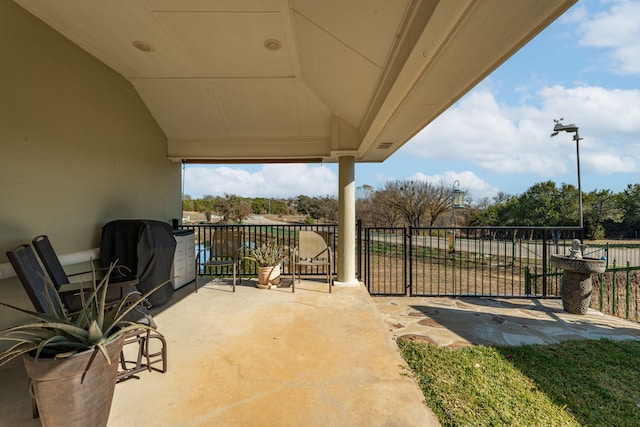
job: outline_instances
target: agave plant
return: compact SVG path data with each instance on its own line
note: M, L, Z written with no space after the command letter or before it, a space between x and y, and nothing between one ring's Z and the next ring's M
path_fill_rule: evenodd
M275 239L271 239L265 244L258 246L250 251L250 256L244 258L254 261L258 267L271 267L279 264L287 258L287 254L284 247L278 245Z
M127 294L117 302L107 302L107 290L109 283L109 276L117 265L113 262L102 279L96 280L96 272L92 265L93 284L87 289L80 289L81 310L77 313L69 313L49 280L44 279L53 290L54 300L47 294L47 303L50 315L25 309L1 302L0 305L25 313L38 321L8 328L0 331L0 341L7 341L14 344L0 353L0 366L21 355L32 352L36 358L41 357L65 358L86 350L100 351L108 363L110 363L106 345L133 330L147 329L156 331L152 326L127 321L125 317L154 292L168 282L163 283L143 294L136 291Z

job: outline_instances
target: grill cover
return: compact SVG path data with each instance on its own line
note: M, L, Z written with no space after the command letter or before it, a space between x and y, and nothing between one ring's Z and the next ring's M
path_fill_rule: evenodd
M145 293L161 283L170 279L176 244L172 228L168 223L152 220L118 220L107 223L102 229L102 237L100 247L101 264L107 268L111 262L117 261L119 265L126 266L139 280L137 287L140 292ZM173 285L169 282L153 293L148 299L153 306L164 304L170 299L174 291Z

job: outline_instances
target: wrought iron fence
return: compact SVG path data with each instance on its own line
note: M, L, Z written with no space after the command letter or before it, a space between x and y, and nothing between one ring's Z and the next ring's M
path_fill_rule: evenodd
M640 321L640 266L631 266L629 261L619 267L614 259L604 273L596 275L593 279L593 290L592 294L591 307L605 313L636 321Z
M549 266L550 254L568 254L572 239L579 236L580 230L574 227L414 227L410 228L386 227L363 228L359 222L357 233L357 274L372 295L560 297L562 271ZM594 294L591 306L603 312L640 321L640 245L620 244L590 244L585 251L585 256L607 259L607 271L594 278ZM214 233L239 232L243 234L242 256L248 256L249 249L273 239L289 250L296 247L299 230L316 231L323 235L333 250L335 268L339 250L337 237L338 229L336 224L312 225L301 224L253 225L217 225L201 224L180 226L195 231L196 251L210 245ZM242 263L240 273L245 276L257 275L254 263ZM232 271L222 267L209 273L220 276L230 276ZM291 274L289 263L285 263L283 274ZM310 275L323 275L325 271L308 271ZM204 250L198 253L202 260L208 255Z
M359 240L364 260L363 280L372 295L386 294L405 295L410 284L407 275L407 248L405 232L406 228L365 228L364 233L364 238Z
M367 228L364 233L365 281L371 294L378 295L463 296L558 296L560 289L559 277L545 274L549 272L548 261L551 253L563 253L569 249L571 240L579 234L579 229L572 227L546 228L533 227L413 227L409 228Z
M333 266L335 262L337 242L337 225L333 224L314 225L296 224L273 224L267 225L245 224L199 224L195 225L181 225L180 229L193 230L195 238L196 255L202 263L209 257L208 249L214 241L213 237L215 233L242 234L242 243L239 249L241 257L249 256L250 250L273 239L287 251L291 251L297 245L299 232L301 230L315 231L322 235L333 250L334 258ZM232 275L231 267L223 266L203 271L197 271L198 275L208 274L223 277ZM257 275L257 269L254 262L241 262L238 273L242 276L248 276ZM324 271L314 270L307 270L306 275L324 275ZM285 261L283 274L291 274L289 263Z

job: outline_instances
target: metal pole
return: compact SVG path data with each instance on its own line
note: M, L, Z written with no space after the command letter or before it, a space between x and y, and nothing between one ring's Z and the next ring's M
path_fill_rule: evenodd
M452 262L453 284L452 282L453 288L453 295L455 298L456 292L456 253L455 249L456 235L456 220L455 209L456 211L454 196L455 189L460 186L459 180L455 180L453 184L452 197L453 220L454 226L453 230L452 243L452 258L453 264Z
M583 208L582 199L581 182L580 165L579 146L579 142L580 138L577 129L574 138L576 142L577 167L578 184L578 188L579 196L578 194L579 212L579 224L581 236L581 241L584 237L584 229Z
M547 231L545 228L542 232L542 276L543 280L542 287L542 291L543 297L547 297L547 281L548 277L547 264Z
M584 240L584 224L582 200L581 180L580 169L579 144L580 139L579 134L578 128L575 124L563 125L561 122L562 118L553 121L557 124L555 124L553 131L550 136L555 137L560 132L565 131L569 133L575 133L573 140L576 141L577 174L578 176L578 186L579 218L580 236L580 240Z

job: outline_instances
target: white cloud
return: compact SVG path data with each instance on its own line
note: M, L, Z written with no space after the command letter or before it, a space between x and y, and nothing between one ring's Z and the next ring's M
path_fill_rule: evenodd
M610 49L608 53L613 62L610 66L615 66L614 72L622 74L640 74L640 27L637 22L640 15L640 2L623 0L614 2L609 11L596 14L591 20L584 20L579 24L578 31L581 37L580 46L603 48Z
M559 19L564 22L574 24L583 22L588 19L588 15L589 13L584 3L578 3L572 7L569 11L563 14Z
M594 173L606 174L639 171L640 151L637 147L637 137L640 132L640 90L611 90L590 86L571 88L555 86L541 88L536 99L540 106L527 105L511 106L499 104L493 94L484 86L476 89L417 135L404 149L411 154L434 160L462 161L478 165L490 172L502 174L532 174L549 178L560 176L573 168L575 161L575 145L571 143L571 134L561 134L551 140L550 135L553 128L553 119L564 115L564 124L575 123L580 127L581 144L579 153L594 166ZM606 154L606 160L598 160Z
M261 166L257 172L249 172L246 166L229 167L225 166L216 167L198 166L188 166L185 171L185 193L194 198L198 198L204 195L213 195L234 194L245 197L278 197L283 198L294 197L301 194L312 196L335 195L337 191L337 177L330 167L302 164L267 164Z
M638 165L636 160L628 156L621 157L616 154L600 153L596 155L581 156L581 163L589 170L602 175L610 174L616 172L633 172L638 170Z
M490 185L471 171L456 172L452 171L446 171L441 173L433 175L426 175L419 172L408 178L410 180L414 180L425 181L437 185L443 183L452 183L452 191L454 182L462 183L460 190L465 191L469 197L476 201L486 197L490 198L496 195L499 191L497 188Z
M432 159L464 161L479 165L486 170L498 173L529 173L533 171L537 173L548 174L561 168L561 160L548 156L539 156L540 151L548 148L549 129L541 130L543 126L552 127L551 117L543 118L538 110L524 111L498 104L493 94L484 87L474 91L453 107L441 115L438 119L423 130L407 145L407 150L414 154Z

